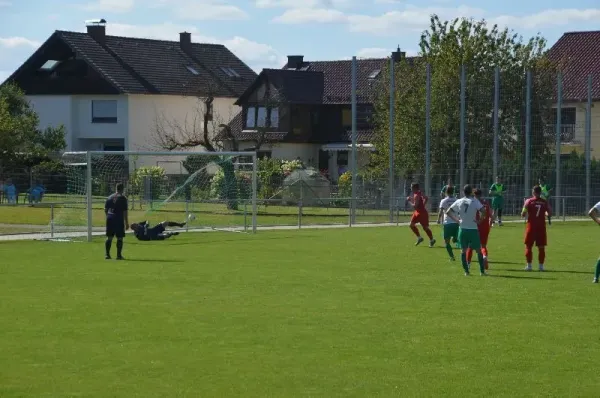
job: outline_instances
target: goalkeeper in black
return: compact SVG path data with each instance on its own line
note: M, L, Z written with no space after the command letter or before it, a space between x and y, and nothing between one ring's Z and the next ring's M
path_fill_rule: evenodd
M166 221L162 222L155 226L151 227L147 220L139 223L132 223L131 228L134 233L134 235L138 240L145 241L165 240L173 236L179 235L179 232L168 232L166 227L176 227L183 228L187 223L181 223Z
M110 253L113 239L117 237L117 260L123 260L122 254L123 244L123 240L126 230L129 229L129 223L127 210L128 208L128 202L126 197L124 194L124 186L121 182L116 185L116 192L107 198L104 209L106 217L106 224L105 259L111 259Z

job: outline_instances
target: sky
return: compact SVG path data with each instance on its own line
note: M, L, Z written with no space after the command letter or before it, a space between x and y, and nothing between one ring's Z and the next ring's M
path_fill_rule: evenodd
M15 70L56 30L85 31L85 20L103 18L107 20L107 34L112 35L179 40L179 32L190 31L194 42L222 43L255 70L282 67L288 55L304 55L306 60L348 59L354 55L358 57L385 57L398 46L409 55L417 53L421 32L428 27L429 16L434 13L445 19L459 17L484 18L488 21L509 28L527 38L541 32L551 46L565 31L600 30L600 3L596 0L573 0L568 2L553 0L431 0L427 3L410 0L62 0L66 3L47 0L0 0L0 83Z

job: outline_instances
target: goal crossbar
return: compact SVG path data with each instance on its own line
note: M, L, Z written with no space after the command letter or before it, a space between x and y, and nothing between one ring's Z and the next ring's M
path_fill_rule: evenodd
M72 151L68 152L64 152L62 156L72 156L74 155L85 156L86 162L66 163L71 166L86 166L86 196L87 218L87 241L91 243L93 236L93 188L92 159L94 155L149 156L188 156L192 155L205 156L252 157L252 163L244 163L252 166L252 177L251 181L252 187L252 194L251 198L252 210L252 233L257 233L257 190L258 184L257 175L258 171L257 160L257 152L249 151L235 152L231 151L215 152L157 151L159 152L145 151Z

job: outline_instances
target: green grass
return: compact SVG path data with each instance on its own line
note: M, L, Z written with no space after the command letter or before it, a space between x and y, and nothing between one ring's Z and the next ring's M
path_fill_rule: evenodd
M266 232L253 235L218 233L189 233L165 242L144 243L127 238L124 262L104 261L102 240L89 243L18 242L1 244L0 277L0 397L143 397L192 396L196 397L377 396L522 396L597 396L600 386L598 371L600 321L597 315L599 286L591 283L598 250L598 228L589 223L567 223L550 226L547 273L523 273L522 223L493 229L490 238L491 277L463 277L459 263L449 263L444 248L413 247L414 239L406 227Z

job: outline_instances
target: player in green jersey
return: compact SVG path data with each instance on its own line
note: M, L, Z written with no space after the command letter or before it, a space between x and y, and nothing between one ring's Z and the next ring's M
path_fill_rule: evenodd
M497 175L495 182L490 188L489 193L492 198L492 203L493 219L497 219L500 226L502 226L502 216L504 204L504 195L507 191L506 188Z

